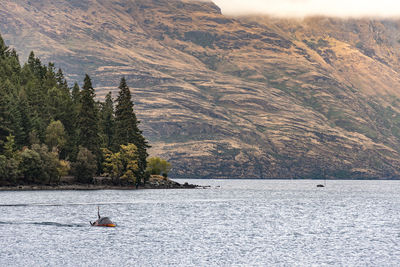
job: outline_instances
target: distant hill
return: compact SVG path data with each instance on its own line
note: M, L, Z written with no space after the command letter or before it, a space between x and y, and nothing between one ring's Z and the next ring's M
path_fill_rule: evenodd
M44 61L56 62L64 70L70 82L76 80L81 82L85 73L91 74L99 97L103 96L109 91L116 91L120 77L125 76L134 94L138 116L142 121L141 127L152 145L151 154L167 158L173 163L172 177L256 178L317 178L321 177L350 178L400 178L400 20L346 20L320 17L301 20L277 19L262 17L233 18L222 15L220 9L211 2L199 2L183 0L34 0L2 0L0 4L0 31L7 43L17 48L25 60L32 49Z

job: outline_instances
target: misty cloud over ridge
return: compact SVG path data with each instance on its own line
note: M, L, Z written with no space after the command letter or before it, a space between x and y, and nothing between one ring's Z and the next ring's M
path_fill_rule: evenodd
M213 2L219 6L224 14L231 15L263 14L282 17L302 17L320 15L326 16L343 17L400 17L400 0L213 0Z

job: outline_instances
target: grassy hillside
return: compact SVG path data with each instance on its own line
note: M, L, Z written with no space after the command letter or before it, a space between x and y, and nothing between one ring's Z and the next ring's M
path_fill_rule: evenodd
M319 177L354 178L398 177L400 164L400 62L400 21L368 20L346 20L326 18L311 18L303 20L289 20L264 17L234 18L224 16L213 3L178 0L123 0L51 1L5 0L0 2L0 30L5 40L24 54L24 60L32 49L45 61L59 62L69 80L83 80L79 75L86 72L92 76L99 98L109 91L115 91L120 77L125 76L134 93L137 113L142 122L144 133L153 146L151 153L169 159L173 165L172 176L191 177L234 177L315 178Z

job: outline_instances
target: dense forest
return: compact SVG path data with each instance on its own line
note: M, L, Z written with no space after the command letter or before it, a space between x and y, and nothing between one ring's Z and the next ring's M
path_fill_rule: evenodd
M31 184L54 184L59 182L61 176L74 175L78 183L92 183L94 175L104 175L112 178L113 184L139 184L145 182L150 174L146 169L149 145L138 126L139 122L133 110L132 96L124 78L122 78L119 87L119 94L114 102L110 92L102 103L96 100L90 76L86 75L81 89L77 83L70 89L61 69L56 70L53 63L45 65L31 52L26 63L21 67L17 52L7 46L0 35L0 184L9 185L18 183Z

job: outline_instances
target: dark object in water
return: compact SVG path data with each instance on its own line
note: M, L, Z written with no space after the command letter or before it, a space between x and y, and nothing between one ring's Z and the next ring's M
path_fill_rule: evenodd
M318 184L317 187L326 187L324 185L320 184Z
M94 223L90 222L91 226L95 226L110 227L115 227L116 225L107 217L101 217L99 211L99 206L98 208L98 221L97 219Z

